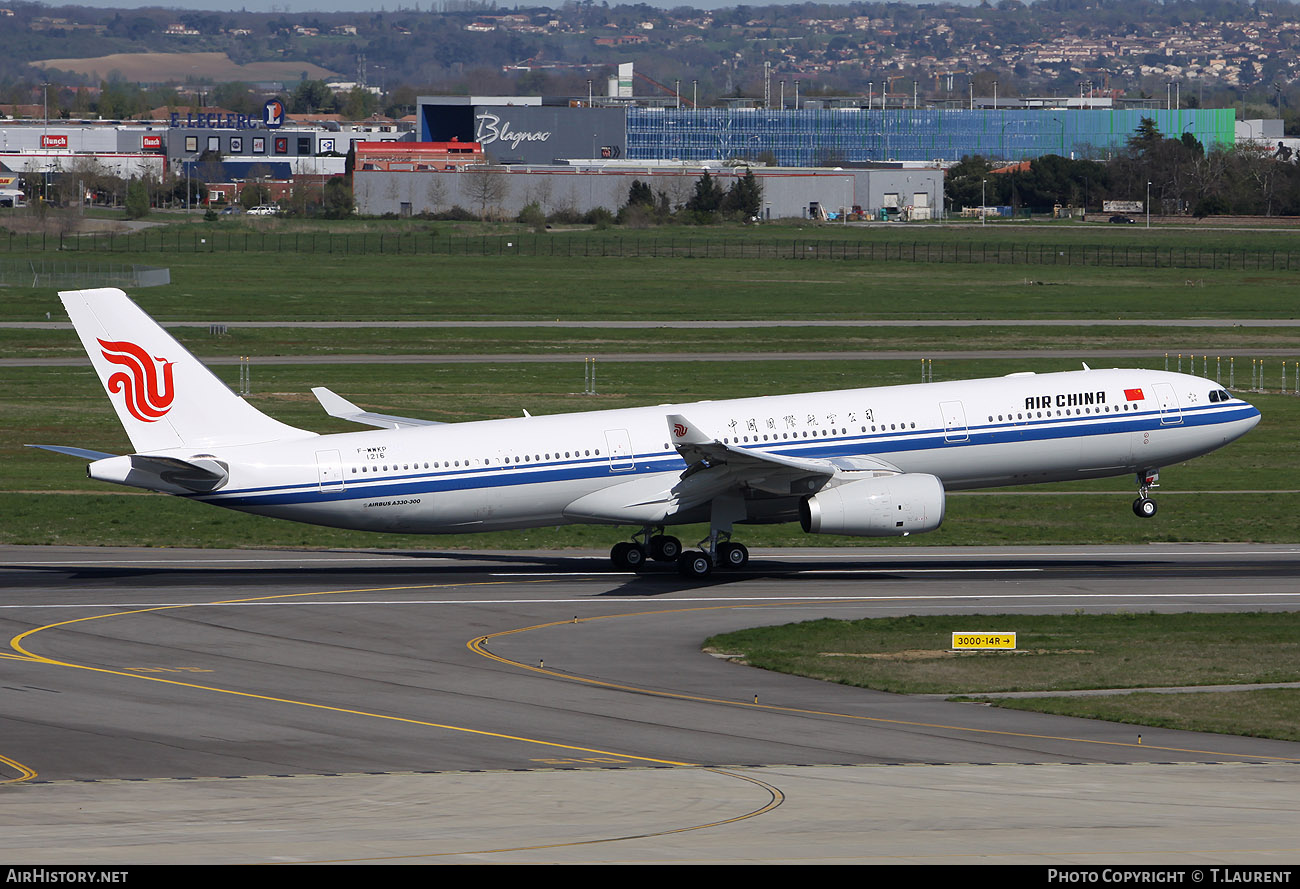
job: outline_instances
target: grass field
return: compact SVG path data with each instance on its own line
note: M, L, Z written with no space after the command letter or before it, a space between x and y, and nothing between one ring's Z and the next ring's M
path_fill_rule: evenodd
M1121 614L928 616L851 621L825 620L739 631L705 640L706 650L742 655L743 663L761 668L898 693L940 693L980 699L981 694L1000 691L1049 691L1300 682L1300 613L1210 614ZM1053 698L988 699L999 706L1176 728L1300 740L1300 690L1285 689L1169 695L1147 694ZM950 653L952 632L973 631L1017 632L1017 652Z
M1296 301L1288 289L1298 273L1199 271L1192 277L1177 269L1047 268L770 260L759 265L747 260L485 257L314 256L190 254L113 259L170 266L173 285L137 291L138 301L159 320L393 320L484 319L493 320L678 319L833 319L1168 318L1294 317ZM42 320L61 311L50 288L7 287L2 320Z
M655 353L706 354L710 353L815 352L915 352L943 360L944 353L970 350L991 351L1014 350L1031 353L1021 360L1028 365L1069 355L1087 356L1109 350L1135 350L1159 357L1168 352L1173 370L1181 353L1186 369L1195 353L1198 373L1208 352L1211 374L1220 369L1226 383L1230 369L1228 358L1237 356L1235 372L1250 375L1249 356L1267 354L1272 360L1273 385L1280 385L1280 361L1300 359L1300 328L1236 327L1160 327L1139 325L1116 327L1029 327L989 325L962 327L800 327L754 328L741 333L733 329L641 329L540 327L521 321L517 327L495 328L296 327L258 328L229 324L224 334L214 336L205 325L173 328L171 333L199 357L253 356L261 363L279 356L326 355L440 355L491 354L592 356ZM84 351L72 330L0 330L0 358L47 357L83 358Z
M3 253L0 260L16 264L109 262L169 266L173 285L137 291L140 303L162 321L488 319L492 320L619 319L995 319L1289 318L1297 315L1292 288L1300 272L1280 270L1137 268L839 260L648 258L537 256L456 256L294 253L289 252L204 253ZM4 289L0 320L39 320L61 314L51 287L29 287L25 275Z
M173 284L131 294L159 319L230 323L227 336L211 336L206 326L179 329L178 336L200 357L254 356L252 402L284 421L325 433L357 428L324 416L308 389L323 384L371 410L457 421L755 395L919 382L919 361L599 362L598 396L583 396L583 356L628 353L911 351L932 355L935 380L1076 369L1089 352L1104 349L1144 349L1148 358L1106 360L1104 364L1164 368L1164 352L1210 355L1210 372L1227 384L1232 350L1268 355L1268 387L1281 387L1281 362L1300 356L1300 336L1289 328L1166 328L1141 324L1146 317L1292 318L1300 272L1182 271L1172 269L889 262L519 256L335 255L255 252L241 253L77 254L70 259L170 265ZM12 542L64 541L410 547L430 540L300 528L117 490L87 481L76 461L21 447L27 443L58 443L124 453L129 447L97 383L85 368L0 368L0 402L9 420L0 435L0 498L19 521L0 524L0 538ZM1293 397L1251 395L1265 413L1260 427L1227 450L1165 472L1161 515L1139 523L1127 511L1133 488L1126 478L983 496L952 496L946 526L923 543L1296 540L1291 495L1198 492L1300 490ZM555 238L705 237L735 240L808 236L901 243L907 236L1009 246L1073 239L1080 244L1265 249L1285 243L1281 233L1047 225L854 229L782 227L556 233ZM1133 319L1134 324L1105 328L1016 326L583 330L538 328L536 321L604 319ZM557 359L517 364L274 364L275 356L381 354L503 353ZM606 546L620 531L567 528L474 537L433 538L436 547ZM520 325L505 329L241 329L239 320L435 321L441 319L510 320ZM82 357L71 331L0 330L0 357ZM11 286L1 291L0 322L64 317L52 289ZM450 231L512 236L508 228L357 219L327 231ZM809 537L785 527L746 529L750 542L870 545L864 540ZM972 361L944 357L957 350L1027 350L1033 357ZM320 225L269 219L252 230L322 232ZM1245 356L1231 370L1238 390L1251 381ZM238 368L224 365L215 371L234 386ZM52 493L58 490L97 494L92 500Z

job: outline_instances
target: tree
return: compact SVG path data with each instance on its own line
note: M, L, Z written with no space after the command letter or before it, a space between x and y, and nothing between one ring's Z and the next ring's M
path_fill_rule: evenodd
M747 170L745 176L735 179L726 194L721 208L725 214L737 216L747 221L760 218L763 201L763 189L751 170Z
M654 204L654 196L649 184L638 180L633 180L629 190L627 202L627 206L641 206L652 207Z
M129 219L139 219L148 215L150 208L149 197L147 187L144 181L140 179L132 179L127 188L126 205L126 214Z
M290 113L304 113L333 112L336 107L335 96L326 84L319 80L302 80L293 90L288 101Z
M256 206L266 205L270 202L271 196L269 187L263 183L254 181L245 183L239 194L239 203L246 210Z
M506 173L500 168L484 168L468 169L462 174L471 177L463 192L477 206L480 219L487 220L490 210L496 209L504 200L508 193L509 185Z
M721 187L706 169L702 176L696 181L693 196L686 202L686 210L694 216L698 222L705 223L712 222L724 199L724 193Z

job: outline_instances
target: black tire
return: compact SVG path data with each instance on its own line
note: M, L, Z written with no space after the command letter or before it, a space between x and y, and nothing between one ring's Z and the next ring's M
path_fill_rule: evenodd
M1136 515L1141 518L1151 518L1156 514L1158 509L1157 504L1153 499L1140 497L1133 502L1133 510Z
M650 542L651 557L657 561L674 562L678 559L682 552L682 546L679 539L671 536L662 535L653 537Z
M678 559L678 570L684 577L697 579L706 577L712 572L713 566L712 561L706 553L699 551L688 551L682 553Z
M728 568L735 569L743 568L749 560L748 550L743 544L728 542L718 546L717 551L719 564Z
M627 567L634 571L639 570L645 565L647 558L645 551L635 544L629 544L624 557Z
M634 566L630 554L637 549L632 543L624 541L615 544L610 551L610 559L615 569L622 570L631 570Z

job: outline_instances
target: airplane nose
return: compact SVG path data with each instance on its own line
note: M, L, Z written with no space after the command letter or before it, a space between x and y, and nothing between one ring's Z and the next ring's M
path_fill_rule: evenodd
M1247 415L1230 423L1229 428L1225 437L1225 442L1235 440L1248 432L1256 426L1262 418L1261 411L1252 405L1246 404L1249 410Z

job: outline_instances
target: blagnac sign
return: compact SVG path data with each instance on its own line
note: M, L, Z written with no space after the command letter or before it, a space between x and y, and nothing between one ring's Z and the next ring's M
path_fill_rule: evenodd
M519 132L510 130L509 121L502 121L498 115L485 112L476 116L476 127L475 140L484 146L498 141L510 144L512 149L517 149L521 142L547 142L552 135L550 131Z

